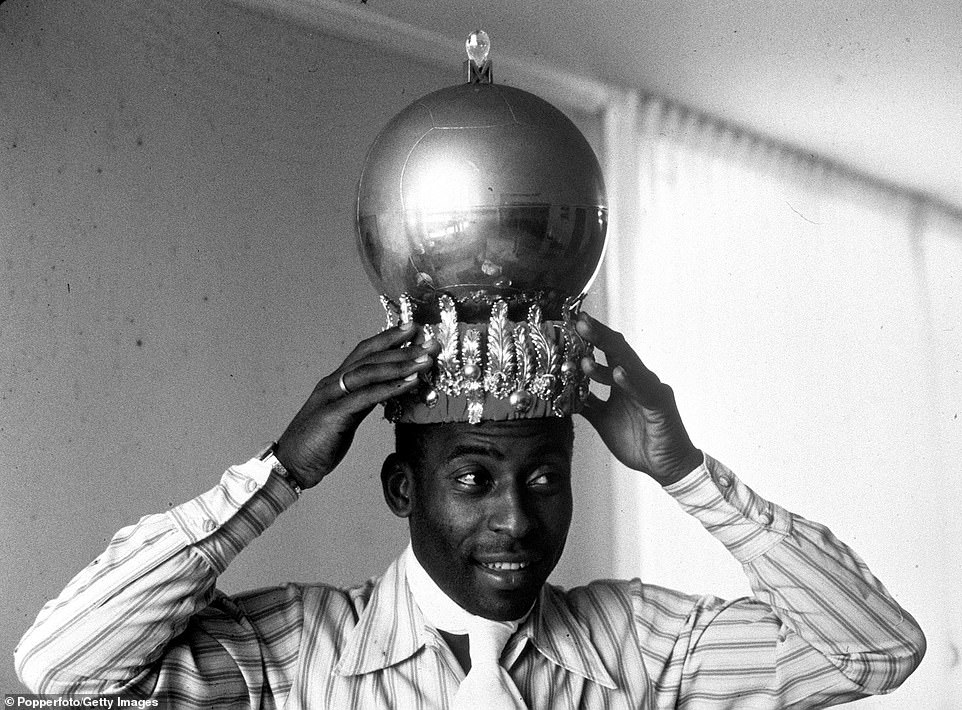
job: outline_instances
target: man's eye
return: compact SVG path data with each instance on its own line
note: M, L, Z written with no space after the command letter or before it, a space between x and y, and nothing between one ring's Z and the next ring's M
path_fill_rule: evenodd
M553 471L543 471L530 478L528 482L528 486L539 487L546 487L554 485L558 481L558 477Z
M461 473L455 477L455 481L462 486L470 488L476 488L481 487L484 483L484 478L482 473L478 471L468 471Z

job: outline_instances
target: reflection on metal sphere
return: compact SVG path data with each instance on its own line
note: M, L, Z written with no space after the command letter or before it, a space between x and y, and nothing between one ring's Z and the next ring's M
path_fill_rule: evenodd
M525 390L515 390L509 397L509 404L519 412L525 412L530 408L533 401L533 397L531 393Z
M375 286L393 300L406 291L419 309L433 310L440 293L450 294L462 308L475 302L480 308L499 297L510 303L537 300L547 317L557 317L565 300L582 295L595 275L603 251L607 222L607 205L599 162L582 134L566 116L545 101L525 91L503 85L470 83L442 89L414 102L394 118L376 139L363 166L358 189L357 218L359 249L367 271Z

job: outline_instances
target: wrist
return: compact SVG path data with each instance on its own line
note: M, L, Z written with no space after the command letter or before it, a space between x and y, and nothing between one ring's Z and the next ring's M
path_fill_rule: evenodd
M271 475L276 475L287 483L294 491L298 497L306 487L293 471L288 468L277 456L277 442L273 442L256 457L271 468Z
M686 477L704 463L704 455L702 451L694 447L682 457L681 457L677 464L667 471L665 475L657 478L660 485L664 487L674 484Z

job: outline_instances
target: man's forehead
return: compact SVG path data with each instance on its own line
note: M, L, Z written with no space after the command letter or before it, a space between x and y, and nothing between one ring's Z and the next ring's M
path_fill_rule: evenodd
M436 428L439 433L443 433L453 437L494 437L505 438L526 437L544 434L549 435L567 434L571 429L571 419L566 417L554 417L550 418L541 418L505 420L488 420L475 424L464 422L451 422Z
M488 421L477 424L472 424L460 422L443 425L424 432L426 443L441 447L447 457L456 455L461 451L474 448L489 449L492 454L499 452L503 455L509 455L515 447L529 448L537 446L564 446L566 450L571 440L571 421L566 418L546 418L503 421Z

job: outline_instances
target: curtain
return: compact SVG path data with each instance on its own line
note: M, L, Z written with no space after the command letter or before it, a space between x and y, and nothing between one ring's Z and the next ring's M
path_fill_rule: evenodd
M857 550L894 595L925 627L930 648L921 668L896 695L858 703L860 708L959 707L960 581L962 528L956 511L962 495L956 455L962 442L962 212L863 177L806 153L767 141L661 100L628 95L607 113L604 154L612 217L605 283L608 314L650 367L673 387L694 443L725 462L762 495L825 524ZM750 592L737 564L646 477L619 470L615 486L616 572L675 588L731 596Z

